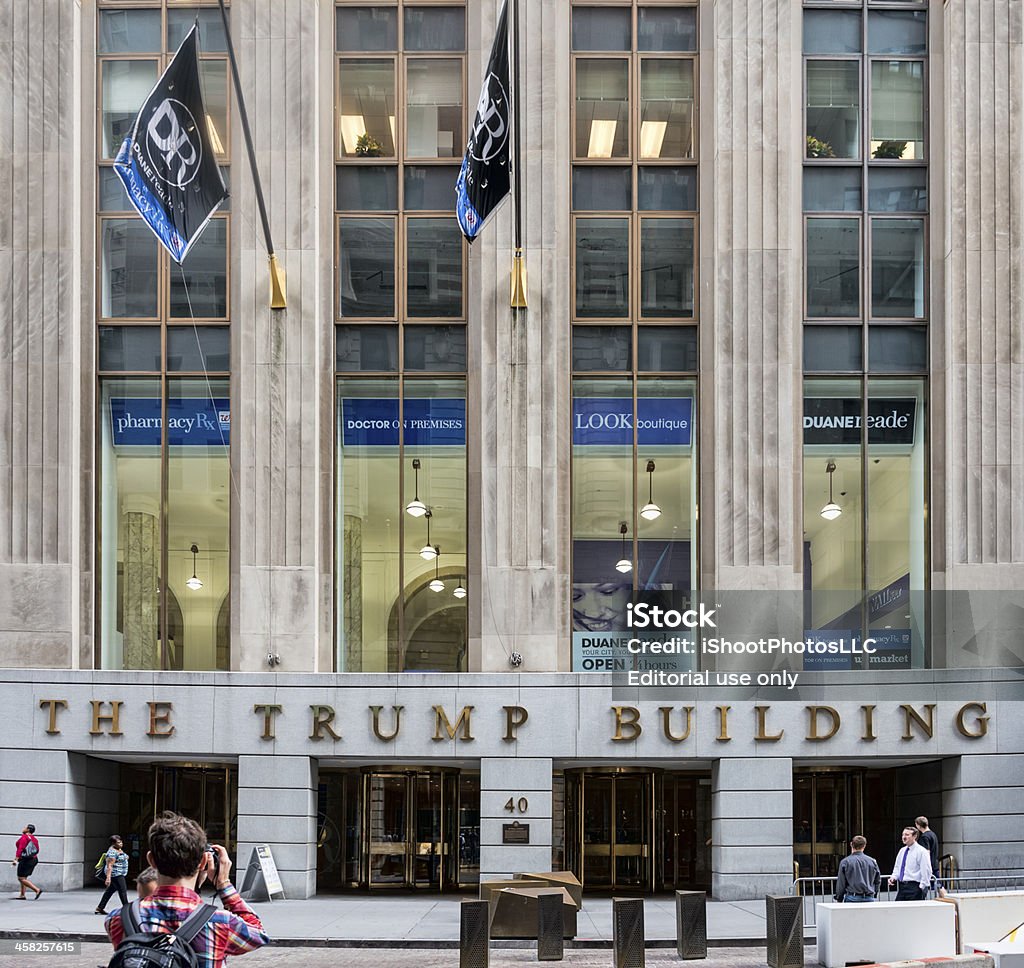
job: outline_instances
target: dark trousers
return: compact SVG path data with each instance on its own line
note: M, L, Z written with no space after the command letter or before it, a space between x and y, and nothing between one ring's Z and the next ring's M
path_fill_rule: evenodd
M107 886L98 907L100 910L104 910L107 902L116 890L123 906L128 904L128 896L125 876L121 875L111 877L109 886Z
M905 882L900 882L895 900L898 901L916 901L925 899L926 891L916 882L903 881Z

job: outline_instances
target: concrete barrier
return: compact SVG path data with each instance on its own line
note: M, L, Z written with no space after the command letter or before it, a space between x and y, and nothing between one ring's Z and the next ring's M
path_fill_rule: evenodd
M943 900L953 905L956 911L958 951L967 954L970 950L966 942L971 939L981 942L997 942L1024 922L1024 890L1023 891L965 893L948 892Z
M953 906L939 901L911 901L906 902L838 903L821 903L816 906L818 962L828 968L841 968L852 963L881 963L938 958L951 959L956 954L955 913Z
M976 953L991 956L994 962L994 968L1024 968L1024 943L996 942L988 943L967 944L967 949Z

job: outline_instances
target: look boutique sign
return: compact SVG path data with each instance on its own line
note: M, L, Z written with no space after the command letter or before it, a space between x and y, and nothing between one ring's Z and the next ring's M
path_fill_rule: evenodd
M499 733L502 740L508 744L529 743L531 729L545 728L531 719L527 706L508 705L480 710L469 704L456 711L437 704L409 709L402 705L366 705L360 728L384 745L396 741L404 730L429 731L431 741L474 742L480 729ZM803 706L803 734L793 738L824 744L841 734L853 733L861 740L869 742L898 731L902 741L931 740L940 721L936 703L860 704L852 714L823 703ZM653 711L629 705L607 706L607 738L616 743L634 743L646 732L656 732L672 743L681 744L693 738L699 713L694 705L660 706ZM93 699L83 708L75 710L67 699L45 698L38 703L49 736L62 736L65 726L89 727L88 736L123 736L122 720L130 703L119 699ZM701 706L699 715L709 720L700 727L722 744L741 737L772 744L783 740L787 730L775 722L772 704L758 704L742 711L725 704ZM315 743L342 744L346 737L335 708L329 704L315 703L287 707L287 714L301 716L309 726L308 740ZM987 736L990 717L986 702L970 701L959 706L950 719L957 734L971 741ZM160 739L177 735L173 702L156 700L141 703L148 726L144 736ZM278 741L277 726L286 709L283 703L262 702L252 705L252 727L262 741Z

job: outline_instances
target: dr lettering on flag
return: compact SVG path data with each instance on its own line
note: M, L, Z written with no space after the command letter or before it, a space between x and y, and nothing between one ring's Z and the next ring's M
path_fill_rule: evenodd
M467 240L472 243L492 212L511 190L511 92L509 68L508 0L504 0L499 14L496 32L485 74L469 139L456 186L456 209L459 225Z
M115 160L114 168L124 185L130 201L176 262L181 263L197 240L211 217L228 196L209 138L198 67L198 26L194 25L139 111L132 132L124 141Z

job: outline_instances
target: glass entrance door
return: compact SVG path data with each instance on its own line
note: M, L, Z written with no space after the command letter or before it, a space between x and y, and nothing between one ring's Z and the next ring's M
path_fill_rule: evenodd
M368 883L370 887L393 886L405 887L408 881L408 857L410 850L408 777L404 775L368 774L364 781L365 814L368 826Z
M711 827L710 779L692 774L666 774L659 782L657 815L661 822L659 845L661 860L660 882L663 889L707 890L710 886L710 849Z
M363 775L364 859L363 884L371 889L395 888L437 890L467 886L479 882L479 775L453 770L425 770L394 772L369 772Z
M645 772L636 774L618 773L580 773L580 814L582 849L582 881L585 886L594 889L647 891L653 889L653 872L651 863L653 774Z

